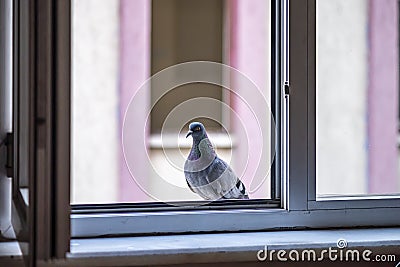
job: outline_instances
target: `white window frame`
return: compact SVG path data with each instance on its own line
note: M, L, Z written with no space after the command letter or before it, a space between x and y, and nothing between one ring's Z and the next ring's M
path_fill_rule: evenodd
M281 84L288 80L290 91L286 96L282 85L282 115L291 118L281 125L283 134L283 144L288 143L282 147L282 157L287 159L288 165L284 165L282 171L282 196L280 208L273 209L261 206L256 209L250 207L227 210L203 210L119 213L87 214L72 214L71 219L71 231L72 237L85 237L120 234L172 233L261 230L289 228L301 229L308 228L318 228L368 226L396 226L400 220L400 198L395 196L388 196L361 198L353 197L331 198L317 201L316 194L316 58L316 0L290 0L281 2L284 11L288 4L288 13L284 13L282 21L283 37L282 51L287 51L281 59L286 63L282 69L283 77ZM288 24L284 23L286 16L290 18Z

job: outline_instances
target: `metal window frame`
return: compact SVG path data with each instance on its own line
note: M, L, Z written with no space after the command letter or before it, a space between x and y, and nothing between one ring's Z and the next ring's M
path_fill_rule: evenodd
M228 209L218 209L211 207L205 209L179 210L159 210L155 212L145 209L133 211L128 209L91 212L87 211L79 212L73 210L71 217L71 237L90 237L122 235L137 235L199 232L256 231L276 229L295 229L349 227L396 226L400 220L400 199L387 197L383 199L358 199L317 201L315 195L315 133L316 129L315 106L315 70L316 66L315 47L316 0L275 0L272 8L280 19L280 23L273 23L271 27L279 28L280 43L277 39L272 54L273 73L272 86L279 88L279 93L272 96L279 101L274 107L275 114L282 114L276 136L283 139L279 147L280 155L286 162L275 173L275 179L283 177L280 187L274 184L274 188L280 188L279 192L275 192L275 197L281 193L280 207L257 206L253 203L247 201L247 206L232 207ZM276 67L278 61L285 62L284 66ZM285 80L290 85L284 89ZM370 216L372 211L375 216Z

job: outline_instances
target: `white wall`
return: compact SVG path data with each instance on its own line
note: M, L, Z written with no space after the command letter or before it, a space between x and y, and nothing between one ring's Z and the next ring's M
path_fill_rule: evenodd
M117 156L117 149L120 145L117 133L119 128L118 121L119 116L118 101L119 12L119 0L73 0L72 5L72 122L72 176L71 203L116 202L119 178Z
M367 141L367 113L368 53L367 11L368 0L317 0L317 194L349 194L366 193L367 185L367 151L366 147Z

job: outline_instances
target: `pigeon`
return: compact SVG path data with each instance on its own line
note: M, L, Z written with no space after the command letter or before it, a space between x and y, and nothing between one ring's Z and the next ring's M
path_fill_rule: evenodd
M189 126L189 130L185 138L192 136L193 144L190 152L184 166L184 172L187 184L191 191L201 196L203 199L213 201L227 199L249 199L249 198L244 185L235 174L229 165L224 161L218 157L207 135L204 125L199 122L192 122Z

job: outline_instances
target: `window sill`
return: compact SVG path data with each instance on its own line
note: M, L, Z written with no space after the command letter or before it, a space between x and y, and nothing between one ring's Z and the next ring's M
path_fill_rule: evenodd
M19 245L17 241L0 241L0 266L10 266L19 267L19 266L23 267L24 265L22 254Z
M65 266L78 266L82 265L89 266L95 265L108 266L163 265L168 264L232 262L257 262L257 252L268 245L268 251L275 250L327 249L329 247L336 248L337 239L345 239L348 243L347 249L368 248L375 254L396 254L396 261L389 266L395 266L400 260L400 252L398 248L400 244L400 228L375 228L370 229L323 230L282 231L243 233L206 234L136 237L77 239L71 240L71 252L67 256L67 261L46 262L45 266L57 266L61 264ZM17 242L0 242L0 263L5 266L23 266L22 256Z
M202 234L134 237L107 238L75 239L71 241L71 251L68 255L67 262L74 264L93 262L100 262L106 266L109 264L114 266L119 265L129 266L144 265L225 262L257 262L257 252L268 245L268 251L275 250L328 249L329 247L336 248L338 239L346 239L349 248L369 248L374 254L378 253L397 254L396 263L400 260L398 248L400 244L400 228L372 228L370 229L313 230L234 233Z

